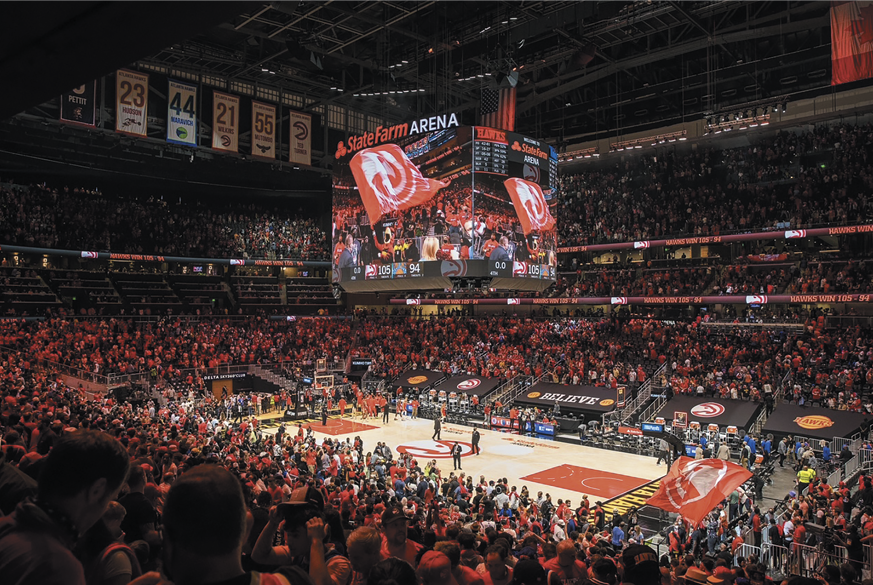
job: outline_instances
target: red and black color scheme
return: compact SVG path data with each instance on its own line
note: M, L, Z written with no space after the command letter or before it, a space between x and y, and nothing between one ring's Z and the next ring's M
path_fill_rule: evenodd
M661 417L668 421L672 421L675 412L687 412L689 421L698 421L703 429L709 424L716 424L720 426L732 425L745 430L750 429L763 405L757 402L708 398L699 398L695 396L674 396L656 413L655 417Z
M873 417L861 413L823 408L813 408L791 404L781 404L776 407L767 420L763 428L763 434L772 433L777 439L787 435L829 440L835 437L847 438L858 432L863 422Z

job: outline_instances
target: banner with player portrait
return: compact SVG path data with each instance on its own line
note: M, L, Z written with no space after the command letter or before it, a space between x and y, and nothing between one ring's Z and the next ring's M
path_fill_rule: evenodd
M240 102L239 97L215 91L213 102L213 121L212 144L213 149L231 152L238 152L239 117L240 109Z
M289 162L311 166L311 137L312 131L311 116L293 111L289 111L290 129Z
M167 135L168 142L193 146L197 146L197 86L170 79L168 92Z
M252 155L254 156L272 159L276 159L276 142L275 138L276 134L276 107L255 101L252 101Z
M96 117L95 113L96 95L96 81L92 81L62 94L60 100L60 121L89 126L94 127Z
M144 137L147 135L148 89L149 75L128 70L121 69L116 71L116 131L123 133Z

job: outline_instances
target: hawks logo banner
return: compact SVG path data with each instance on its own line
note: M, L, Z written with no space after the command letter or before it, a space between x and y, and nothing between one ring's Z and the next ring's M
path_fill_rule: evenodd
M675 462L666 476L661 480L659 490L645 503L666 511L679 513L693 524L697 524L728 495L752 476L751 472L737 464L717 459L705 459L697 460L683 456Z
M289 162L311 166L311 137L312 131L311 116L297 112L289 111L290 133Z
M394 144L387 144L359 151L350 162L350 167L372 226L379 221L382 216L394 211L400 211L420 205L428 201L441 189L449 185L450 181L440 181L424 177L419 170L406 156L402 149Z
M197 91L197 86L177 81L169 79L167 127L167 142L193 146L197 146L197 117L196 113Z
M148 87L149 75L127 70L117 70L116 75L116 131L143 137L147 135L148 93Z
M62 121L94 127L95 123L96 82L92 81L62 94L60 102L60 120Z
M234 152L238 152L239 117L239 97L215 91L213 105L213 122L212 149Z
M272 159L276 157L275 137L276 119L276 107L258 102L252 100L252 155L254 156Z
M865 1L848 1L846 2L832 2L831 9L832 85L836 85L873 77L873 2Z
M542 191L538 184L518 178L510 178L503 182L509 193L516 211L521 222L523 230L526 235L533 231L548 231L555 228L555 220L551 214Z

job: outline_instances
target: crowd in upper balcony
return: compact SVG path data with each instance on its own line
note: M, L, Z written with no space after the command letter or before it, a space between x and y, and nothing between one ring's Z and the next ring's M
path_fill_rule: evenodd
M141 200L120 198L82 189L59 189L38 185L25 186L0 186L0 243L64 249L214 258L251 258L325 260L329 258L328 235L317 219L303 209L292 210L245 201L233 205L207 204L154 196Z
M867 222L873 210L873 200L868 196L873 184L873 165L868 152L873 140L873 126L822 125L811 131L783 131L759 138L749 133L750 145L737 148L721 148L715 140L688 151L670 151L636 156L613 153L584 168L575 174L560 177L561 200L558 213L559 246L567 246L645 240L685 235L698 236L716 235L740 231L766 231L788 224L792 230L823 224L850 224Z

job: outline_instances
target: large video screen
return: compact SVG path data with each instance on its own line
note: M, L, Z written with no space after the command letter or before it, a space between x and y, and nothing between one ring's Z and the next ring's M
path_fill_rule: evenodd
M338 144L333 179L333 250L334 280L349 290L409 290L451 287L451 277L486 278L498 288L543 289L555 280L556 254L556 229L553 208L556 201L557 155L550 146L520 134L484 127L447 127L411 135L406 124L351 138Z

